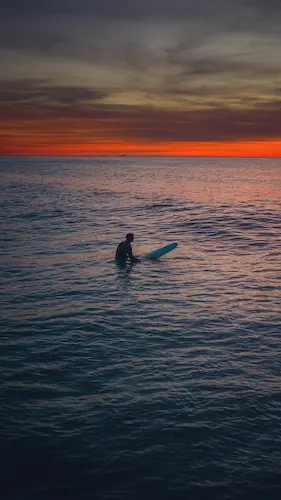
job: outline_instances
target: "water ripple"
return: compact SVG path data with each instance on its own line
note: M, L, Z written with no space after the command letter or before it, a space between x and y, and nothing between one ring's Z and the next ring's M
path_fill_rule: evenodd
M245 499L280 498L281 401L281 317L281 237L280 162L240 160L153 159L9 160L0 160L0 167L3 172L1 226L3 242L1 253L3 293L1 297L1 396L2 406L1 451L4 458L2 487L4 499L84 498L107 499ZM113 259L115 246L131 229L135 234L134 250L140 256L171 241L178 241L178 248L158 262L145 261L127 270L117 270Z

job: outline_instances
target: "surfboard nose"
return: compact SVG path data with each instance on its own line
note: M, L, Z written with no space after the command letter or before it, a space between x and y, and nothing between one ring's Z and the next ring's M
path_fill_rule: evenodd
M173 250L174 249L179 245L177 244L179 243L175 242L167 245L158 249L148 253L145 257L148 259L157 259Z

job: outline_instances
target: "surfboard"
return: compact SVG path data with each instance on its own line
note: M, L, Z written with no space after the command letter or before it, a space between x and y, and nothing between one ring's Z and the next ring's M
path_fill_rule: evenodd
M174 249L178 246L178 243L174 242L151 252L146 255L145 254L145 258L150 259L152 260L157 259L173 250Z

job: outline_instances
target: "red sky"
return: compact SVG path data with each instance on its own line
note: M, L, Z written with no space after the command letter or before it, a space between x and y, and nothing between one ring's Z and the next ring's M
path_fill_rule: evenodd
M278 109L241 110L217 109L185 111L161 109L138 106L115 106L96 103L87 104L73 101L70 105L63 105L56 102L32 103L37 97L30 96L28 104L18 103L17 107L6 105L2 106L4 119L0 125L0 155L68 155L134 155L245 156L281 156L281 134L276 133L281 127L280 113Z
M46 2L3 0L0 7L1 74L0 79L0 155L120 155L281 156L281 61L280 57L281 35L281 4L275 0L255 2L248 0L213 0L199 0L195 3L190 0L163 0L161 6L152 0L135 3L120 0L117 8L114 0L79 1L53 0Z

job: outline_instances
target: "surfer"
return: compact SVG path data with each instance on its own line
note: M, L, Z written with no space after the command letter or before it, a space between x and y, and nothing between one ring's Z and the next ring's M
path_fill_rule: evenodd
M132 249L131 244L134 240L134 236L131 232L126 235L126 240L120 243L117 248L116 251L115 259L117 263L118 264L122 266L126 265L127 258L129 259L130 263L134 263L139 261L139 259L134 256L132 252Z

